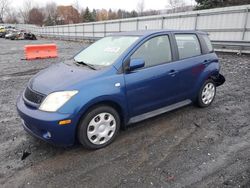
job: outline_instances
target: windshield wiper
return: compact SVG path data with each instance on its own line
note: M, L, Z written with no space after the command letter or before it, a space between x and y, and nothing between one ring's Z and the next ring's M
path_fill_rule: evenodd
M78 64L87 66L92 69L95 70L97 70L94 65L86 63L82 61L73 61Z

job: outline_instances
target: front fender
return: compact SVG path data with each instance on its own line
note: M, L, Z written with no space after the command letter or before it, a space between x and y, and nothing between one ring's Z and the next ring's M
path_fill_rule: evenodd
M111 76L99 78L100 79L93 80L78 87L80 92L76 95L67 103L60 109L59 110L60 113L69 113L74 115L76 116L78 121L86 112L90 107L99 103L106 102L111 102L119 106L122 111L124 117L127 117L127 107L125 91L124 79L122 74L116 74ZM119 83L118 86L115 84Z
M113 96L104 95L106 96L102 96L95 98L84 105L81 109L78 114L80 119L91 107L96 105L105 103L105 104L109 103L110 104L114 104L119 107L121 115L122 115L123 121L125 123L127 122L128 118L128 111L126 103L125 97L126 96L122 97L118 95L116 96L112 95Z

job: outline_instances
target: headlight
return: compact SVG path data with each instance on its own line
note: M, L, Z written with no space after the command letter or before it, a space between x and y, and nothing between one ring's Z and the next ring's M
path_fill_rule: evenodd
M42 103L39 108L39 110L50 112L55 112L61 107L68 101L76 94L79 92L75 90L73 91L67 91L55 92L48 95Z

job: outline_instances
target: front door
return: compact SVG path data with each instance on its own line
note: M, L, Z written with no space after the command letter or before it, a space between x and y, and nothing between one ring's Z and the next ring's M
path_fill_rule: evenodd
M178 73L175 68L176 68L176 64L172 62L172 58L171 47L168 35L162 35L160 36L154 37L148 40L139 47L133 54L129 59L140 58L144 59L145 63L145 67L129 72L124 75L125 79L127 95L128 106L130 111L130 118L165 106L174 102L176 95L175 95L178 90Z

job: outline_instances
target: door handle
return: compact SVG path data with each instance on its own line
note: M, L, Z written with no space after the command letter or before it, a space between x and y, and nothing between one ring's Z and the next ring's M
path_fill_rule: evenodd
M208 60L204 60L202 64L206 66L213 60L210 59Z
M174 70L170 70L168 74L171 76L175 76L178 72L179 71Z

